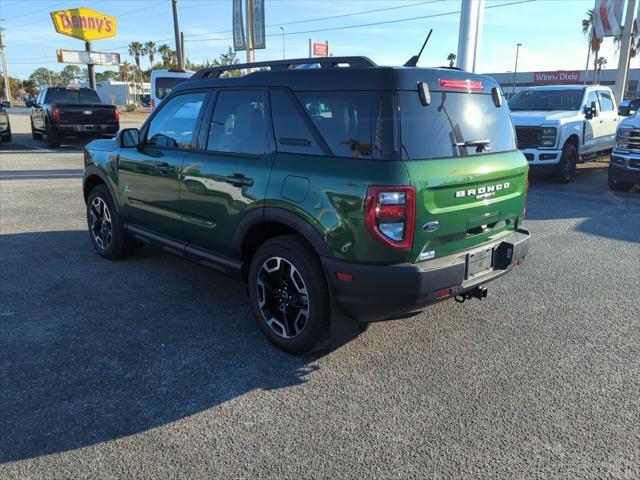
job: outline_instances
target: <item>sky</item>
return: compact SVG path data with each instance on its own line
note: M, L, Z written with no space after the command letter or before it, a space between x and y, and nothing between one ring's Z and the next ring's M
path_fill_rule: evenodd
M282 25L285 33L285 49L287 58L307 57L309 39L328 41L332 55L366 55L380 65L400 65L417 52L431 27L434 31L420 63L422 67L444 65L448 54L457 52L461 0L265 0L267 49L255 51L257 61L283 58ZM127 55L127 46L131 41L165 43L174 48L171 0L65 0L0 0L0 9L9 75L26 79L32 71L42 66L60 71L64 66L56 61L56 48L82 50L84 42L55 33L49 11L84 6L118 18L117 37L94 42L94 50L122 53L122 60L134 61ZM487 0L482 43L480 51L478 73L514 71L516 43L521 43L517 71L576 70L585 68L588 42L581 31L581 22L587 10L594 7L594 0L536 0L515 4L518 0ZM195 63L215 59L231 45L232 0L178 0L180 26L185 35L187 57ZM607 38L600 51L608 61L606 68L617 67L617 55L612 39ZM246 60L246 52L237 52L241 62ZM144 59L141 66L148 69L148 59ZM324 30L320 32L306 33L311 30Z

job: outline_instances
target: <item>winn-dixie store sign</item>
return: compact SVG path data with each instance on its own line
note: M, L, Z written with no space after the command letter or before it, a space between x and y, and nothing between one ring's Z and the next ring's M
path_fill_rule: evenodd
M555 84L576 83L580 83L581 71L554 71L552 72L534 72L534 84Z
M89 41L114 37L116 34L116 20L115 18L87 8L81 7L76 9L63 10L51 12L51 16L56 30L58 33L82 40Z

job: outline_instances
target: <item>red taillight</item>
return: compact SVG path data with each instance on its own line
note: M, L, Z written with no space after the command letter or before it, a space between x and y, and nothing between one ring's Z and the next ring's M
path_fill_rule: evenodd
M55 123L59 122L61 117L60 114L60 109L57 107L53 107L51 111L52 115L52 118Z
M348 273L340 272L336 272L336 279L343 282L352 282L353 278L353 275Z
M476 81L466 80L444 79L440 79L439 82L441 87L445 88L463 90L470 91L474 91L483 90L484 86L482 82Z
M370 186L367 192L365 222L370 233L388 246L395 249L411 249L414 231L415 219L415 189L410 186Z
M115 121L118 122L120 121L120 111L116 106L114 113Z

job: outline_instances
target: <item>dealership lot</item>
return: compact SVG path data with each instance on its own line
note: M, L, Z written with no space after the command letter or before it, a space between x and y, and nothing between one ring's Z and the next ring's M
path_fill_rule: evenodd
M170 476L196 478L237 477L440 478L444 477L637 478L640 474L640 298L640 191L612 193L606 187L606 162L582 166L569 186L534 178L530 187L526 226L533 233L532 249L523 268L491 284L487 301L443 302L409 319L376 324L351 341L314 357L293 358L271 347L254 324L243 286L204 268L150 248L140 249L123 262L107 262L94 253L86 231L81 189L82 141L54 149L30 139L26 110L11 109L14 142L0 146L0 431L0 478L130 477L145 478ZM125 120L121 127L137 126L138 120Z

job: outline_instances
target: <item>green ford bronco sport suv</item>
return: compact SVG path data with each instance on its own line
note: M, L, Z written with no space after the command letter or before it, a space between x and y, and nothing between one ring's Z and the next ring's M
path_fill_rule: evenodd
M509 111L497 83L490 78L448 68L380 67L365 57L332 57L257 63L201 70L171 91L140 129L122 129L115 140L95 140L86 147L83 185L90 239L99 254L110 259L122 258L132 243L150 243L246 281L248 296L259 327L272 342L289 353L303 354L327 345L334 308L361 323L389 319L451 297L461 300L486 297L486 284L520 264L529 249L529 233L521 227L525 211L528 165L517 147ZM223 78L225 70L264 67L240 77Z

